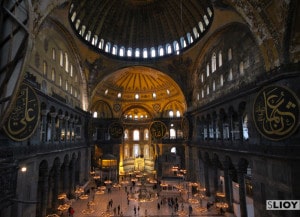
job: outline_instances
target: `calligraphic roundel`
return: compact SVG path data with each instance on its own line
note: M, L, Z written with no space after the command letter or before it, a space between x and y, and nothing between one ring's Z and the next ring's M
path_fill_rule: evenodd
M161 139L165 134L167 130L167 128L163 122L159 121L156 121L152 122L150 126L150 130L152 138L159 139Z
M112 123L109 127L109 132L110 136L116 139L121 138L123 134L123 128L122 124L118 122L116 122Z
M16 100L14 104L13 109L8 118L8 119L4 125L4 129L7 135L12 139L16 141L23 141L31 137L35 131L37 127L39 122L40 112L40 104L37 96L33 88L23 82L20 87Z
M257 130L265 137L271 140L279 140L284 139L290 136L294 133L298 126L299 122L299 103L298 99L294 93L285 87L279 86L269 86L260 91L260 92L257 96L253 108L253 117Z

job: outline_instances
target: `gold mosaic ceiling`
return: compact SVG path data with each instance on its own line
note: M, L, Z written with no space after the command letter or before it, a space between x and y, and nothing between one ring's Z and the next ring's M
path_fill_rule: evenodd
M96 91L96 95L111 100L115 101L130 102L134 101L137 102L154 101L158 101L175 98L180 100L184 100L183 95L179 87L174 80L165 74L154 69L145 67L139 67L131 67L122 69L108 76L97 86Z

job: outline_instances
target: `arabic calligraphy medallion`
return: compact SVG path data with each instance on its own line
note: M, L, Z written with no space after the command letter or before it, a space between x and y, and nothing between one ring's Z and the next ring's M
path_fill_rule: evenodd
M120 123L116 122L114 123L112 123L109 128L109 133L112 137L118 139L116 138L121 138L123 134L123 127Z
M151 136L156 139L161 139L165 134L167 130L167 128L163 122L159 121L156 121L152 122L152 123L150 127Z
M40 114L40 106L38 98L33 88L28 85L24 83L20 86L19 93L16 100L14 107L4 126L4 129L7 135L12 139L16 141L23 141L27 139L32 136L38 126Z
M290 136L294 133L298 126L299 120L299 106L298 99L294 93L288 89L284 87L280 86L268 86L261 91L256 98L253 109L253 117L257 130L265 137L271 140L280 140L286 138Z

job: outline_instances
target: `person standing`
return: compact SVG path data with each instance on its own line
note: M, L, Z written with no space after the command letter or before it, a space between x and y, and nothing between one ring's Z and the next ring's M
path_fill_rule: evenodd
M68 210L69 217L73 217L73 216L75 212L73 208L73 207L70 206Z

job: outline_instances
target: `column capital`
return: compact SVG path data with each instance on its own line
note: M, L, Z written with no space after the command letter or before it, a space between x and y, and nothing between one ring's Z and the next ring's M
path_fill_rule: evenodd
M41 112L42 115L45 116L48 114L49 110L50 109L42 109Z
M50 112L50 114L52 118L57 116L57 112Z

